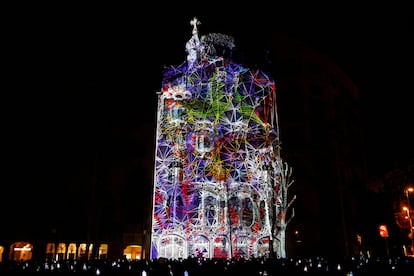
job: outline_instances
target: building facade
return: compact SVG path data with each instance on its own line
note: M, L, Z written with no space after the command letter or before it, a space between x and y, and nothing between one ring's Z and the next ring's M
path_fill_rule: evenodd
M213 33L199 38L197 26L199 22L194 18L192 37L186 44L187 60L179 66L169 68L165 71L161 91L158 95L158 110L155 158L151 245L151 258L182 258L193 257L216 258L244 258L274 255L285 258L285 232L294 196L289 199L288 190L291 183L289 166L281 159L275 82L264 71L247 68L231 60L231 51L235 45L231 36Z

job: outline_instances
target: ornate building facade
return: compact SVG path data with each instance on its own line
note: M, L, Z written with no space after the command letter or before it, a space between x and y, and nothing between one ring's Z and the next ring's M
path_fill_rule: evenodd
M161 91L158 95L158 112L156 138L151 243L151 258L185 258L189 257L220 258L244 258L266 256L286 257L285 238L286 227L293 214L291 205L295 198L288 195L288 188L292 184L290 167L281 159L275 82L263 71L246 68L230 59L234 44L232 37L226 35L214 33L199 38L197 26L199 22L196 18L190 22L193 26L192 38L186 43L187 60L179 66L167 68L164 74Z

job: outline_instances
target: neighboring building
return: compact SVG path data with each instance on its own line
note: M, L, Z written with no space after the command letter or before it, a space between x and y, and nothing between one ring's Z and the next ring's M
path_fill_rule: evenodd
M368 204L364 198L366 187L366 171L363 126L363 118L361 114L361 104L359 91L350 78L329 58L315 51L302 42L275 33L269 43L261 46L266 51L271 64L264 63L268 71L275 76L278 94L278 108L280 121L282 156L294 169L295 181L294 192L297 196L295 207L295 218L290 225L287 233L288 253L295 255L340 257L358 254L362 247L358 241L361 235L364 242L366 235L373 235L378 233L367 233L364 229L366 224L364 210Z
M165 72L159 99L155 157L153 211L151 242L151 258L185 258L189 257L220 258L244 258L268 256L286 257L285 242L285 232L289 214L289 206L294 197L289 198L287 191L290 184L290 168L280 158L279 143L279 131L275 83L264 71L246 68L231 59L231 52L234 46L233 38L226 35L213 33L199 39L197 27L198 21L193 19L193 35L186 45L187 61L176 67L171 67Z

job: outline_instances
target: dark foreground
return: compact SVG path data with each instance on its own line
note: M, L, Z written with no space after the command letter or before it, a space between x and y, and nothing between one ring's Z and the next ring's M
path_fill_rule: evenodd
M78 275L125 276L129 275L140 276L202 276L206 275L221 276L241 275L254 276L313 275L329 275L346 276L369 275L414 275L414 258L406 257L397 258L357 259L352 258L344 261L335 261L319 258L262 259L236 260L215 259L211 260L192 259L180 260L165 260L167 259L133 261L123 260L110 261L106 260L82 261L38 262L33 261L27 262L0 262L0 276L29 275L57 275Z

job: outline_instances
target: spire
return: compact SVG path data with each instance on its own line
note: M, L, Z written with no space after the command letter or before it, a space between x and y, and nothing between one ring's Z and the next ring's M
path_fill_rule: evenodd
M192 37L190 39L186 44L186 48L188 65L189 68L192 68L196 62L200 57L202 52L204 51L203 46L199 39L197 25L201 24L199 20L195 17L190 22L190 23L193 27L192 33Z

